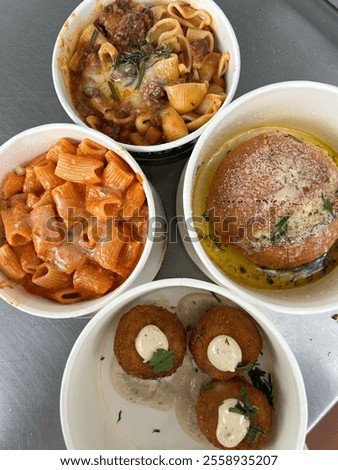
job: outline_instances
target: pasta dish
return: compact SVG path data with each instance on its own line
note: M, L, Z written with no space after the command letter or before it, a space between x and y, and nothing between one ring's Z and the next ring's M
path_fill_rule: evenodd
M147 235L148 219L148 206L140 175L136 174L124 160L114 152L88 139L77 142L62 137L45 153L39 156L24 167L19 166L5 177L0 190L0 269L10 280L22 284L29 292L56 300L61 303L68 304L101 296L117 288L132 272L141 256Z
M218 51L212 25L212 18L206 11L195 9L185 2L172 2L166 5L159 4L149 8L132 0L117 0L104 8L100 15L82 31L75 51L68 63L69 90L75 109L82 120L88 125L123 143L134 145L154 145L177 140L200 128L214 116L226 98L226 81L225 76L230 58L229 53Z

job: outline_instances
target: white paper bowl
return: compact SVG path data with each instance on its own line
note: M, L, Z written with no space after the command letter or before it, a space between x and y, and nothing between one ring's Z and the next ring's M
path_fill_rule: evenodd
M72 103L69 93L66 76L65 68L76 47L79 36L84 27L97 18L99 12L104 6L113 2L113 0L83 0L65 22L57 38L53 53L52 64L52 72L54 85L59 101L72 121L83 126L87 126L79 117ZM231 57L227 74L227 97L222 106L222 110L231 102L237 88L240 74L240 54L238 42L232 26L222 10L213 0L192 0L188 2L194 7L206 10L214 17L212 26L216 34L218 48L223 51L229 51ZM188 156L191 151L196 140L208 124L178 140L164 144L149 146L139 146L124 144L125 148L139 161L164 163L169 161ZM144 0L140 3L147 5L156 4L158 0ZM167 4L171 0L164 0L160 3Z
M89 300L67 305L62 305L54 301L35 295L30 294L21 286L6 279L0 270L0 297L20 310L38 316L53 318L66 318L92 314L117 297L126 290L138 284L152 280L156 275L162 263L166 247L165 217L164 210L157 192L150 185L140 167L123 147L97 131L71 124L47 124L27 130L15 136L1 146L0 151L0 185L6 174L18 166L26 163L44 152L60 138L67 137L79 141L88 138L114 151L127 161L130 166L134 171L142 176L144 189L149 207L149 234L142 255L134 270L124 283L112 292L97 299Z
M134 306L141 304L154 304L175 309L181 298L188 294L198 295L205 292L216 302L214 295L221 299L239 306L250 314L258 324L270 355L275 395L275 404L273 429L268 446L269 450L278 449L303 449L307 426L307 403L304 385L301 373L295 358L289 347L274 325L256 308L236 295L219 286L207 282L190 279L165 279L140 286L124 294L102 310L87 324L74 345L67 362L62 381L60 401L61 424L67 449L214 449L209 443L200 443L191 439L178 425L174 411L160 411L141 405L132 404L117 394L111 380L110 364L113 356L113 321ZM160 429L161 433L153 433L153 429Z
M301 314L318 313L336 309L338 304L338 271L337 267L321 279L304 286L282 291L251 288L237 284L215 265L207 255L198 239L192 219L192 200L196 173L201 164L210 160L210 156L216 153L222 144L237 134L254 127L277 126L298 129L314 136L338 150L338 87L314 82L298 81L291 81L266 86L250 92L236 100L216 117L198 141L182 175L177 194L177 213L184 218L186 225L180 224L181 235L186 249L193 261L209 278L247 300L267 309L287 313Z

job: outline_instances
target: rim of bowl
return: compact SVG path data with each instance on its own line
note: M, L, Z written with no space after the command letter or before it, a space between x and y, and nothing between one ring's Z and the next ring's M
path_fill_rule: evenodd
M197 161L201 150L206 142L212 135L213 129L217 127L234 110L241 106L252 99L267 92L274 91L283 90L288 88L301 89L305 88L329 91L338 95L338 87L328 84L314 81L298 80L290 80L271 84L260 87L249 92L236 99L220 112L209 125L205 132L201 135L194 148L191 156L187 163L183 184L183 189L182 193L184 220L189 219L193 213L192 208L192 194L194 185ZM324 305L318 305L310 311L308 306L304 307L296 306L298 307L287 306L273 298L265 301L257 298L241 288L241 286L229 278L213 263L204 250L200 242L191 243L196 254L213 278L219 283L226 288L261 307L270 309L274 309L280 312L290 314L297 314L301 313L312 314L321 313L337 308L336 301L328 302ZM196 240L198 235L192 224L186 224L186 229L190 238Z
M62 430L67 447L73 449L71 433L67 419L67 405L66 401L72 369L75 365L77 356L80 351L82 346L93 331L101 328L100 324L105 322L108 316L113 316L124 304L150 292L165 288L176 287L188 287L210 291L227 298L235 303L246 311L260 324L264 324L264 326L281 347L290 365L295 381L297 389L297 396L298 402L303 404L300 410L300 420L298 424L297 434L297 438L294 449L303 449L307 432L308 412L307 399L304 381L299 365L290 347L275 325L259 310L257 306L247 302L245 299L221 286L212 283L191 278L172 278L166 279L158 280L138 286L124 293L115 300L113 304L104 306L88 324L84 328L76 340L68 357L64 371L61 384L60 401L60 415Z
M98 298L66 305L53 302L47 298L41 297L44 304L38 311L34 308L10 299L10 292L3 294L3 289L0 289L0 298L20 310L33 315L50 318L70 318L82 316L95 313L105 305L115 299L133 284L138 276L142 275L142 271L148 260L153 244L151 237L147 237L145 245L139 261L130 275L120 286L113 291ZM48 133L53 130L64 131L71 138L80 139L72 136L76 133L82 133L84 138L86 137L99 142L116 152L124 159L125 159L135 173L139 173L142 177L142 183L145 192L149 210L149 219L156 216L154 198L151 187L147 178L140 166L136 161L122 145L106 136L102 133L90 128L71 123L50 123L27 129L15 135L0 146L0 158L14 144L20 143L24 145L26 139L31 138L38 134ZM57 308L50 314L46 316L46 305L52 305Z
M218 113L229 106L236 92L239 82L241 67L241 58L239 44L233 27L229 20L221 8L212 0L205 0L205 4L211 4L217 13L216 15L223 23L229 34L231 46L233 50L234 62L234 75L232 85L227 91L226 99L219 110L213 118L198 129L192 132L186 136L175 141L149 146L139 146L117 142L125 147L129 152L142 153L158 153L170 151L194 141L201 135ZM83 127L91 129L90 127L82 121L74 109L65 87L63 75L58 65L59 45L62 40L64 32L69 30L77 17L86 6L95 1L93 0L83 0L66 19L59 32L53 49L52 58L52 79L55 91L60 103L67 114L71 118L73 122Z

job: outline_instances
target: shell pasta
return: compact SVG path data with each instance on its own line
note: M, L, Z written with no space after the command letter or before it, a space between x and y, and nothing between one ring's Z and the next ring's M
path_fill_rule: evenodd
M80 31L78 43L67 63L67 84L73 104L79 116L87 125L100 131L120 142L133 145L155 145L179 139L198 129L211 119L226 99L226 75L230 59L229 51L219 51L212 16L206 11L194 8L187 1L173 1L159 6L155 0L153 6L144 5L136 0L116 0L102 8L94 22ZM218 95L218 99L214 99L212 111L200 106L209 93Z
M139 261L147 238L148 212L146 197L140 178L122 157L87 138L78 143L62 137L45 153L23 167L18 168L5 176L0 191L0 269L8 279L21 284L31 293L39 295L67 304L98 297L114 290L127 279Z

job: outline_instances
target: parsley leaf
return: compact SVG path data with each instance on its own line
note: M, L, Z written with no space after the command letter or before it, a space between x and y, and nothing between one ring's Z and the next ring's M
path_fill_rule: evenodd
M244 386L241 383L240 390L240 401L237 401L236 405L234 407L230 407L228 411L232 412L246 416L250 420L254 418L259 410L258 409L257 407L251 404Z
M155 351L149 363L152 368L154 372L158 373L168 371L173 368L174 364L174 358L173 356L174 352L169 350L170 351L160 348Z
M325 198L323 194L321 196L323 202L323 206L325 210L329 212L333 217L334 215L334 210L333 212L334 206L334 202L330 201L330 200Z
M253 420L259 411L259 410L255 405L251 404L248 396L244 386L241 383L240 390L240 400L238 400L235 406L229 408L229 411L235 413L240 414L248 418L250 421ZM251 423L246 436L247 439L253 442L256 442L260 434L266 435L265 431L261 428Z
M288 230L288 222L291 216L287 215L282 217L281 218L275 225L276 229L272 234L269 240L273 243L275 243L282 239L282 238L287 236Z
M260 434L266 435L265 431L261 428L259 426L251 425L246 436L248 440L253 441L251 442L256 442Z

